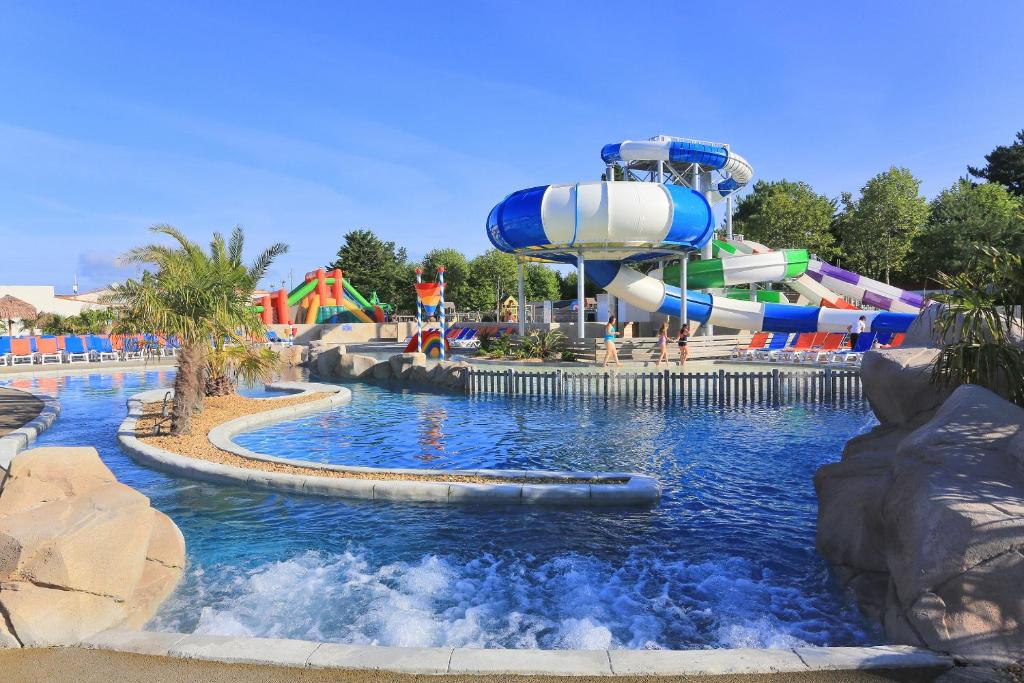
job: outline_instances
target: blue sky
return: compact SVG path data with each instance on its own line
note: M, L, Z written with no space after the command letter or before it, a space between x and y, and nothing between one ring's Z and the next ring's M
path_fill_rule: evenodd
M676 2L256 3L0 2L0 284L52 284L67 292L74 272L87 289L124 275L114 258L125 249L148 240L147 226L170 222L198 239L242 223L253 250L280 239L292 247L270 276L276 283L330 261L346 231L363 226L408 247L413 258L436 246L456 246L473 256L489 247L483 226L490 207L510 191L539 184L597 179L602 170L599 152L604 143L664 133L727 142L754 165L756 179L802 179L828 195L857 190L867 178L892 164L909 166L932 197L997 144L1006 144L1024 124L1024 51L1019 47L1024 5L1018 2L684 3Z

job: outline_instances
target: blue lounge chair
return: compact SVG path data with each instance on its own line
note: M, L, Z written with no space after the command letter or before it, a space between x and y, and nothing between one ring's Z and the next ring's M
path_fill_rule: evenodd
M755 360L769 360L773 352L778 352L786 347L790 336L789 333L774 333L768 344L762 349L755 351L752 356L747 356Z
M91 354L93 359L101 362L109 360L114 361L118 360L117 354L113 351L111 340L108 338L95 335L89 335L87 339L87 347Z
M68 335L65 340L65 358L66 362L71 363L78 361L82 361L87 362L91 360L92 354L87 346L86 340L82 336Z
M855 365L859 364L863 357L864 353L872 348L877 337L876 333L861 333L858 338L853 348L835 352L829 359L829 364L837 364L844 365L851 364Z
M11 345L11 338L8 336L0 336L0 366L10 365Z

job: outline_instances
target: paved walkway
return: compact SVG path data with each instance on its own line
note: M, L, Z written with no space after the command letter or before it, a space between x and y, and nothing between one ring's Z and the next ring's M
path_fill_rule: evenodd
M95 362L56 363L38 364L23 364L0 367L0 377L15 375L49 375L86 374L123 369L139 369L173 367L176 363L176 359L164 357L159 359Z
M876 672L834 671L764 675L730 675L686 677L572 677L503 675L469 676L454 675L432 676L332 669L309 669L233 664L72 648L0 650L0 679L14 683L51 683L55 681L74 681L78 683L115 683L169 681L217 683L422 683L429 681L440 683L528 683L532 681L551 683L674 683L684 681L706 681L710 683L781 683L787 681L798 683L880 683L884 681L925 681L931 678L915 677L912 672L890 673Z
M42 401L28 393L14 389L0 387L0 437L22 426L37 416L43 407Z
M621 367L617 368L613 364L606 367L596 363L580 363L513 361L482 361L478 359L471 361L474 366L480 369L505 370L510 368L522 371L547 371L558 369L565 371L600 374L611 371L628 372L648 372L666 369L676 374L681 371L676 356L670 363L657 367L654 361L623 361ZM724 370L728 372L769 372L773 369L790 372L811 372L823 370L825 365L784 363L752 362L706 359L688 360L685 366L685 373L703 373Z

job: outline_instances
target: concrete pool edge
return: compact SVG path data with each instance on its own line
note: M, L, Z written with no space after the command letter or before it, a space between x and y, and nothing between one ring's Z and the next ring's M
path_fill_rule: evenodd
M480 649L441 647L393 647L343 644L287 639L223 636L166 632L111 630L84 639L78 647L146 655L277 666L377 670L399 673L434 675L540 675L599 676L634 675L663 676L811 673L825 671L918 671L938 674L954 667L953 657L921 648L896 645L860 647L802 647L783 649L609 650Z
M530 471L522 470L436 470L345 466L282 458L253 452L234 443L231 438L238 433L328 409L351 401L351 390L337 385L306 382L282 382L268 385L269 389L287 392L293 396L330 391L330 397L237 418L221 424L210 430L209 441L218 448L244 458L275 464L367 475L341 478L254 470L185 456L144 443L136 436L135 425L145 403L163 399L170 390L160 389L140 392L127 399L128 414L118 429L118 444L136 460L167 472L218 483L241 484L300 494L364 499L443 503L516 504L538 504L568 506L653 506L660 500L661 485L654 477L622 472ZM375 478L371 475L436 476L440 474L494 478L495 483L457 482ZM550 479L591 480L595 483L557 483ZM604 479L628 479L624 484L601 483ZM538 479L538 483L521 482L532 478Z
M17 429L10 431L0 439L0 473L6 473L14 457L29 446L44 432L50 428L61 412L61 404L57 398L49 394L43 392L17 387L16 389L32 396L41 401L43 405L39 413L32 419Z

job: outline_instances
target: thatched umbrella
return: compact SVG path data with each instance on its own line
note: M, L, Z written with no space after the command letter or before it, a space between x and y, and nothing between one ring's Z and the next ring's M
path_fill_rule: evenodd
M13 336L13 319L21 320L35 318L38 312L36 308L30 304L20 299L10 295L6 295L0 298L0 320L6 320L8 324L8 334Z

